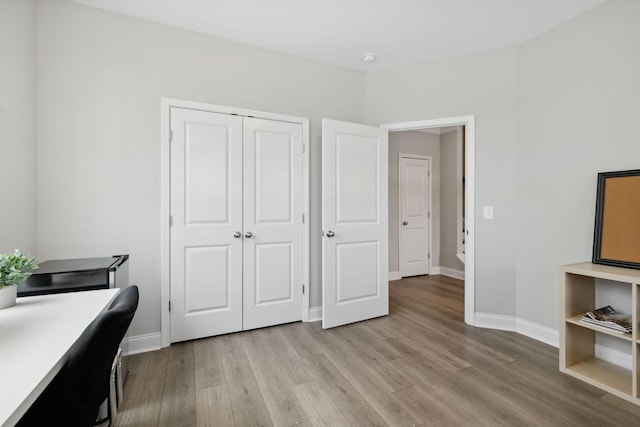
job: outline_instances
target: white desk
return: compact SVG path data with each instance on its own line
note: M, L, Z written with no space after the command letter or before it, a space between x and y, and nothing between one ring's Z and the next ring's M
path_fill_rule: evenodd
M16 306L0 310L0 425L8 427L16 423L59 371L65 362L67 353L86 328L111 302L120 289L99 290L18 298Z

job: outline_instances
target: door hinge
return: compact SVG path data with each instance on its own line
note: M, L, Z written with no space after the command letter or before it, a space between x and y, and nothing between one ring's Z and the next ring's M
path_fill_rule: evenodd
M168 309L170 313L171 311L171 301L168 301Z
M169 142L172 142L173 138L173 132L171 129L169 132Z
M173 225L173 217L174 216L170 215L169 220L169 226L172 227Z
M302 153L305 153L305 148L306 150L305 144L302 144Z
M428 171L428 177L430 177L430 171Z
M428 253L428 259L430 259L430 255L432 254Z
M428 212L428 218L430 218L430 212Z
M303 283L302 288L302 294L305 294L305 286Z
M302 217L302 222L304 225L305 221L305 215L303 212Z

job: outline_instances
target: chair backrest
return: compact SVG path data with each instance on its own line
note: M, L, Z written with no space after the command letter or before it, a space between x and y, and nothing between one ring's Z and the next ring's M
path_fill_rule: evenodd
M65 385L68 398L71 404L81 410L99 406L109 396L109 387L111 368L120 344L132 320L138 305L139 295L137 286L130 286L122 291L116 298L108 309L99 315L86 329L71 349L68 359L64 367L65 373Z

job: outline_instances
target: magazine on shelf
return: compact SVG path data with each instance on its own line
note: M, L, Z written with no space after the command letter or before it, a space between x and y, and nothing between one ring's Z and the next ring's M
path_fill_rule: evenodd
M604 327L616 332L624 334L632 332L632 324L631 315L617 312L610 306L606 306L595 310L587 312L581 319L582 322L588 323Z

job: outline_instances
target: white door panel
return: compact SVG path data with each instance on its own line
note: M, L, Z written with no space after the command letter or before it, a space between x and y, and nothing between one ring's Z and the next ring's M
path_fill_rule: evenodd
M388 233L387 214L388 136L386 130L375 127L323 119L323 327L327 328L388 314Z
M229 140L227 134L228 130L227 126L185 122L184 127L184 161L185 213L185 222L190 225L198 223L227 223L229 219L228 181L229 167L228 161L230 153Z
M255 244L255 306L258 307L278 303L294 301L293 283L294 267L293 246L291 242L275 243Z
M171 211L173 223L171 229L171 338L172 342L238 331L242 329L242 240L233 238L234 232L242 230L242 119L234 116L171 108L171 127L173 134L171 145Z
M380 293L380 284L378 278L378 265L379 253L378 249L379 245L377 241L359 242L340 244L336 244L336 305L350 303L357 300L363 300L374 297L378 297Z
M401 223L400 242L400 272L402 277L409 276L429 274L429 203L430 197L429 193L430 185L429 162L428 158L406 157L402 154L399 161L400 201L400 219Z
M186 316L197 314L205 311L230 310L230 294L231 288L228 275L229 245L224 245L205 247L185 247L185 283L190 284L185 290L184 312ZM214 276L210 275L212 270L219 272Z
M378 221L378 213L379 193L377 177L378 173L378 157L380 149L380 140L375 136L364 136L335 133L335 165L336 183L335 187L336 199L336 224L349 223L363 223L367 222L374 223Z
M244 127L244 283L243 326L244 330L289 322L302 320L302 126L296 124L251 118L245 118Z
M293 207L292 180L294 172L293 157L296 143L301 143L300 139L294 140L291 134L271 132L256 128L255 120L251 120L252 129L247 129L247 139L245 144L254 144L245 148L246 160L254 164L248 164L247 176L251 175L254 182L246 182L252 187L254 198L253 203L247 205L247 209L254 209L253 216L257 224L277 223L286 224L291 223ZM273 122L263 121L273 127ZM291 127L288 123L285 127Z

